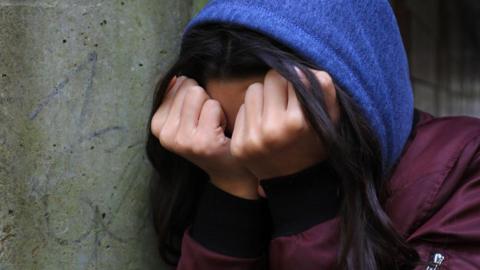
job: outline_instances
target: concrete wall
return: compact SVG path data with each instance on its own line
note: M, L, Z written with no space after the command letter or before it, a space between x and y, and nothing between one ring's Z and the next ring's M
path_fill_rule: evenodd
M193 0L1 0L0 5L0 270L65 269L163 269L156 252L156 246L147 194L151 169L145 157L143 146L154 82L177 54L181 31L191 15Z
M204 6L208 3L209 0L193 0L193 5L192 16L193 16L200 11L203 7Z

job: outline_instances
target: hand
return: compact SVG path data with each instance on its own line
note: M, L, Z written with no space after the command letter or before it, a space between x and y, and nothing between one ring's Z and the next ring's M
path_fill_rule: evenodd
M276 70L271 70L266 75L263 83L257 83L250 85L245 95L245 99L238 112L232 136L231 149L232 154L246 166L259 180L292 174L326 159L328 154L325 145L306 119L292 84L285 79ZM330 76L324 72L313 70L325 92L325 98L329 113L333 120L337 121L339 114L339 108L336 101L335 88ZM302 80L306 82L305 75L299 71Z
M172 80L162 103L152 118L151 125L152 134L156 136L164 148L187 159L205 171L210 177L213 184L225 191L237 196L250 199L258 198L257 190L258 180L230 154L230 139L223 134L226 126L226 118L219 102L210 98L204 89L198 85L196 81L183 76L177 79Z

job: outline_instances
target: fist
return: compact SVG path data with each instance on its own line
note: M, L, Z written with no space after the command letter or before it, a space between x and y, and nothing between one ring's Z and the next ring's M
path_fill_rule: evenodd
M258 194L256 192L258 182L254 176L237 160L230 154L230 138L225 137L226 117L218 100L211 99L203 88L198 85L196 81L182 76L178 79L174 78L169 87L160 106L152 118L151 125L152 134L158 138L160 143L164 148L185 158L204 170L209 176L212 182L220 188L235 195L248 198L256 198Z
M244 100L237 114L231 142L231 151L233 156L242 162L259 180L292 174L326 159L327 155L326 148L321 139L313 129L305 116L292 84L274 70L270 70L266 75L263 83L257 83L250 85L246 92ZM330 76L324 72L313 70L321 85L324 92L325 100L329 114L334 121L338 120L339 110L336 100L335 89ZM298 70L300 76L305 83L305 76Z

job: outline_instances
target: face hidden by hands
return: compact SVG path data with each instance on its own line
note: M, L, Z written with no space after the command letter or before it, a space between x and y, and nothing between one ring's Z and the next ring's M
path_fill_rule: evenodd
M160 107L153 117L151 125L152 133L159 138L161 144L167 149L183 156L200 167L208 173L212 182L224 190L238 196L253 199L264 192L259 188L258 181L297 172L326 158L325 147L306 119L291 83L274 70L270 70L266 75L246 79L228 80L211 80L207 82L205 89L201 87L193 80L186 77L174 78ZM326 72L312 70L319 80L324 93L327 110L334 122L338 121L339 109L332 80ZM302 79L306 82L304 75L299 72Z

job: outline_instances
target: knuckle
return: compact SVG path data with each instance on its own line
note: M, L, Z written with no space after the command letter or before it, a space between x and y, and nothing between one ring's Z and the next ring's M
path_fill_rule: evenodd
M174 99L178 98L178 97L189 93L192 89L193 88L199 87L195 80L187 78L182 81L181 84L175 93L175 95Z
M175 148L178 152L182 153L187 154L191 153L191 139L181 133L180 133L175 136L174 141Z
M202 144L198 143L196 143L192 145L192 147L191 152L196 156L208 156L207 148Z
M161 130L160 121L159 117L156 115L154 115L151 120L150 125L150 130L153 135L158 138Z
M265 81L270 80L277 80L282 78L281 74L277 71L275 69L271 69L266 73L265 77Z
M157 138L159 135L159 134L165 123L166 118L166 114L165 110L162 110L162 108L159 108L154 114L151 119L150 124L150 129L153 135L154 134Z
M250 95L254 94L263 89L263 83L257 82L254 83L249 85L246 91L246 95Z
M331 77L327 72L323 71L317 71L316 73L317 77L319 80L320 84L324 87L328 87L333 85L333 81Z
M213 148L210 146L209 141L205 136L198 136L195 141L196 142L192 144L191 149L191 153L197 156L209 157L213 155Z
M187 77L186 77L184 81L182 83L182 88L184 87L197 86L198 86L198 85L197 81L191 78Z
M257 82L248 86L248 87L245 93L245 98L244 96L245 103L248 103L256 99L257 99L258 96L263 95L262 90L263 92L263 84L258 82Z
M251 151L248 151L249 146L248 141L246 136L241 137L243 138L233 138L230 145L230 151L232 156L236 159L242 162L244 162L248 160L251 156Z
M259 82L256 82L252 84L247 88L252 89L252 91L259 90L261 90L263 87L263 83Z
M212 109L217 109L221 107L220 102L217 100L213 99L209 99L205 101L204 106L205 107Z
M283 139L284 135L284 131L279 125L275 123L276 124L269 124L262 126L262 134L263 140L266 145L272 145L277 144Z
M206 95L205 90L201 87L197 85L193 86L192 86L187 89L187 93L191 96L196 98L201 97L205 95Z
M286 127L289 132L292 132L296 134L304 132L308 127L303 116L303 114L297 113L292 113L287 119L286 123Z
M186 89L185 98L185 102L190 105L190 104L194 104L200 101L206 97L206 93L205 93L204 89L199 86L191 86Z
M185 81L187 81L193 85L198 85L198 84L197 80L191 77L187 77L187 80Z
M247 158L249 158L248 157L245 151L245 147L244 147L243 143L232 141L230 147L230 149L231 155L235 158L239 160L243 160Z
M256 156L262 154L263 154L268 150L264 141L264 138L259 134L255 132L252 132L248 137L246 141L248 141L246 143L245 150L249 156Z
M170 131L168 129L164 128L159 132L159 136L158 138L161 145L165 148L169 150L173 150L172 139L172 135Z
M201 110L202 110L202 113L213 114L215 114L223 110L222 109L220 102L216 100L212 99L209 99L205 101Z

